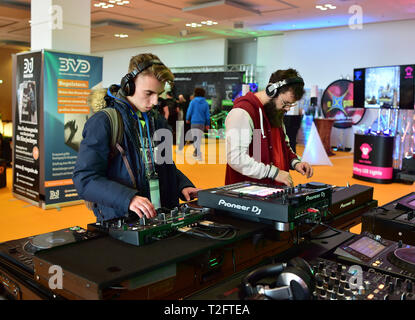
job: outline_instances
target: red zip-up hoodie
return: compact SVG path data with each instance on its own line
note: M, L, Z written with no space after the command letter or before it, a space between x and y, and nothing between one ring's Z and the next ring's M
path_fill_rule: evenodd
M245 96L236 99L233 108L241 108L248 112L254 124L254 130L257 129L261 130L261 153L260 151L261 157L260 161L266 165L270 164L279 168L280 170L289 171L291 162L299 157L291 150L283 128L272 128L266 116L265 111L261 102L252 92L248 92ZM274 185L283 185L270 178L258 179L253 178L243 175L232 168L227 163L226 168L225 183L226 185L244 181L249 181ZM253 157L253 144L255 140L253 138L249 148L249 156Z

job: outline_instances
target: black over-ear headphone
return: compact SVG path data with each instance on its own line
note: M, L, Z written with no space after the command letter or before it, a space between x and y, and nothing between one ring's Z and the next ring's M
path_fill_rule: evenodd
M300 83L304 84L304 80L300 77L294 77L292 78L284 79L284 80L273 83L269 83L266 88L266 94L271 98L273 98L278 95L279 92L278 92L280 88L287 85L296 83Z
M153 65L164 65L161 61L157 60L148 60L138 64L137 68L132 71L124 76L121 80L121 84L120 85L123 92L125 96L131 96L134 94L135 90L135 85L134 80L137 75L146 69Z
M310 266L304 259L298 257L291 259L288 263L284 263L273 265L263 266L251 272L242 279L240 294L240 298L244 299L287 300L307 300L311 299L315 288L315 281L312 268ZM259 280L269 277L277 277L272 288L269 285L257 284Z

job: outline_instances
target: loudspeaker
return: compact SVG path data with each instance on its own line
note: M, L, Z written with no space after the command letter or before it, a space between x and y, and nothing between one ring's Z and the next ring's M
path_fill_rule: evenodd
M135 85L134 80L137 75L142 72L146 69L153 65L164 65L161 61L157 60L148 60L138 64L137 68L132 71L124 76L121 80L121 84L120 85L124 95L127 96L131 96L134 94L135 90Z
M298 77L293 77L295 78L290 78L274 83L269 83L266 88L266 93L268 96L268 97L272 98L276 97L279 93L279 89L284 86L291 84L297 83L301 83L304 84L304 82L302 78Z
M297 257L292 259L287 263L263 266L251 272L243 278L241 284L240 299L266 300L310 300L315 287L315 281L312 268L304 259ZM262 279L272 277L276 279L272 285L261 284L257 283Z

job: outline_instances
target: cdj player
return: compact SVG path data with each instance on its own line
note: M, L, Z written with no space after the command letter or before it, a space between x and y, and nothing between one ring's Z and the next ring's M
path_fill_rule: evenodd
M296 224L306 220L313 221L319 221L331 204L332 190L331 186L325 184L314 182L299 185L295 187L279 186L273 186L250 182L243 182L216 188L202 190L198 192L198 205L218 210L221 213L228 214L238 218L269 224L273 225L277 231L286 231L293 230Z
M362 231L366 231L370 233L377 234L385 238L395 241L401 241L411 245L415 245L415 191L398 199L386 204L381 207L374 208L366 213L362 216Z
M378 235L374 235L367 232L362 232L361 234L341 245L333 252L340 259L346 260L360 265L366 267L400 277L415 280L415 247L402 243L401 241L397 242L385 239Z
M56 231L20 239L0 243L0 257L32 274L33 274L33 256L39 251L76 242L92 239L97 237L101 234L92 231L88 231L78 226L76 226Z

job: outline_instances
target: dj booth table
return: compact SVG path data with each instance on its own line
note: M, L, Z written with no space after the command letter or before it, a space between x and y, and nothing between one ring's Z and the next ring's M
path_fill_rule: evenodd
M107 236L54 248L38 252L33 259L35 270L35 278L42 286L47 287L50 276L49 268L54 265L62 266L63 272L63 289L53 290L57 294L68 299L177 299L210 285L221 279L258 263L263 259L283 251L292 246L292 241L288 237L271 240L264 239L264 225L251 222L213 215L209 220L227 224L231 224L239 230L235 239L226 241L218 241L193 237L183 234L178 237L138 247L120 241Z
M253 267L292 248L297 248L302 241L297 229L281 232L269 225L233 217L216 209L202 219L226 225L231 225L238 230L236 237L231 240L221 241L181 234L140 246L131 245L106 235L102 235L36 252L34 256L19 258L22 253L22 244L27 242L28 238L16 240L0 244L0 278L3 282L16 287L19 294L15 294L15 299L53 299L57 298L70 299L181 299L243 271ZM373 188L359 185L353 185L349 187L335 188L329 214L323 218L323 222L337 229L347 230L360 223L362 214L377 206L377 201L373 199ZM49 272L51 266L61 266L63 273L62 289L49 289L49 281L53 275ZM325 226L314 228L314 234L324 232Z

